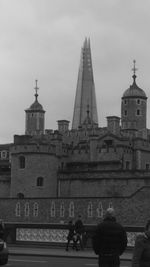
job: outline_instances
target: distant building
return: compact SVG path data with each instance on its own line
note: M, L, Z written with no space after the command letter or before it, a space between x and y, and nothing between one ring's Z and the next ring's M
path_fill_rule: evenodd
M110 205L116 205L118 212L127 205L119 203L126 203L131 200L134 211L138 205L141 210L143 203L147 203L146 209L149 211L145 216L150 216L148 196L150 184L150 131L147 127L147 96L143 89L139 88L136 82L136 69L134 60L133 73L133 82L131 86L123 92L121 102L121 117L111 115L107 117L107 127L98 127L98 120L95 89L91 54L90 41L86 39L81 52L81 57L73 115L72 128L69 129L69 120L58 120L58 130L52 130L45 129L45 112L42 106L38 101L37 86L37 80L35 90L35 101L29 108L25 110L26 116L25 135L15 135L13 144L0 146L0 170L2 174L0 177L0 184L4 186L0 192L1 197L14 198L21 199L34 198L38 200L46 198L53 198L58 201L65 200L74 201L83 200L81 205L88 200L87 212L89 217L94 219L101 214L102 208L102 199ZM134 219L134 215L130 211L129 222L131 223ZM140 224L146 218L138 219ZM95 206L95 216L91 210ZM142 201L138 200L141 196L144 191ZM59 205L65 209L64 202ZM124 221L126 220L125 215L119 215L124 217ZM79 211L81 209L80 204L78 204ZM7 166L4 165L7 158Z

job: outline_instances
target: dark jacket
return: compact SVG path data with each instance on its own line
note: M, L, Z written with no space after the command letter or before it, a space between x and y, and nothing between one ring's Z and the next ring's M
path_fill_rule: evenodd
M135 244L133 254L132 263L132 267L150 267L150 235L149 237L147 233L142 234L138 235L135 241Z
M125 229L118 223L117 223L115 218L113 217L108 217L110 218L105 218L102 223L100 223L97 227L93 237L93 248L96 254L97 254L102 258L114 257L118 259L119 261L119 256L123 253L126 248L127 244L127 237Z
M78 219L75 223L75 229L76 233L81 234L85 233L84 232L84 226L81 219Z
M70 239L68 240L72 239L75 233L75 228L74 224L70 223L68 225L68 230L69 230L68 234L67 239Z

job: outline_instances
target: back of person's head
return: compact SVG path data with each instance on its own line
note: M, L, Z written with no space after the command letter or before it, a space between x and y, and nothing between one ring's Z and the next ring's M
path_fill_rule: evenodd
M115 218L115 212L114 208L108 208L106 211L106 212L104 216L104 218Z

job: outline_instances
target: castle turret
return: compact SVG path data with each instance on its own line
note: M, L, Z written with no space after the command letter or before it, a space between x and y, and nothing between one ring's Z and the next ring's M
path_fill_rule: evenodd
M37 86L37 81L36 79L35 95L35 99L34 103L30 106L30 108L25 110L26 114L26 119L25 134L28 135L32 135L43 134L44 132L45 116L44 117L45 111L44 111L42 106L38 101L38 96L37 92L39 88Z
M135 61L134 59L133 75L133 83L124 93L122 98L121 109L121 124L122 130L131 131L136 131L144 129L146 129L146 122L147 104L147 97L144 91L145 90L143 90L137 86L136 81L136 76L135 74L137 69L135 67Z
M78 127L81 127L87 117L87 105L89 108L89 112L91 120L94 126L94 124L98 125L98 119L96 101L95 88L94 81L92 64L91 51L90 44L90 40L86 38L81 53L81 58L78 77L75 102L74 109L73 120L72 125L72 129L78 129Z

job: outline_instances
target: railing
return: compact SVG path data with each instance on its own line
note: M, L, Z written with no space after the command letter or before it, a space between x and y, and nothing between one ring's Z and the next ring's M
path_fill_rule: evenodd
M8 243L15 244L17 243L28 244L28 243L36 245L45 245L62 246L66 243L67 239L68 229L68 225L66 224L47 224L21 223L5 223L5 227L6 229L5 234L5 238ZM144 227L138 226L132 227L134 226L125 226L126 232L127 230L128 242L128 247L133 247L136 235L144 231ZM94 232L96 225L85 225L84 245L89 248L92 246L92 236Z

